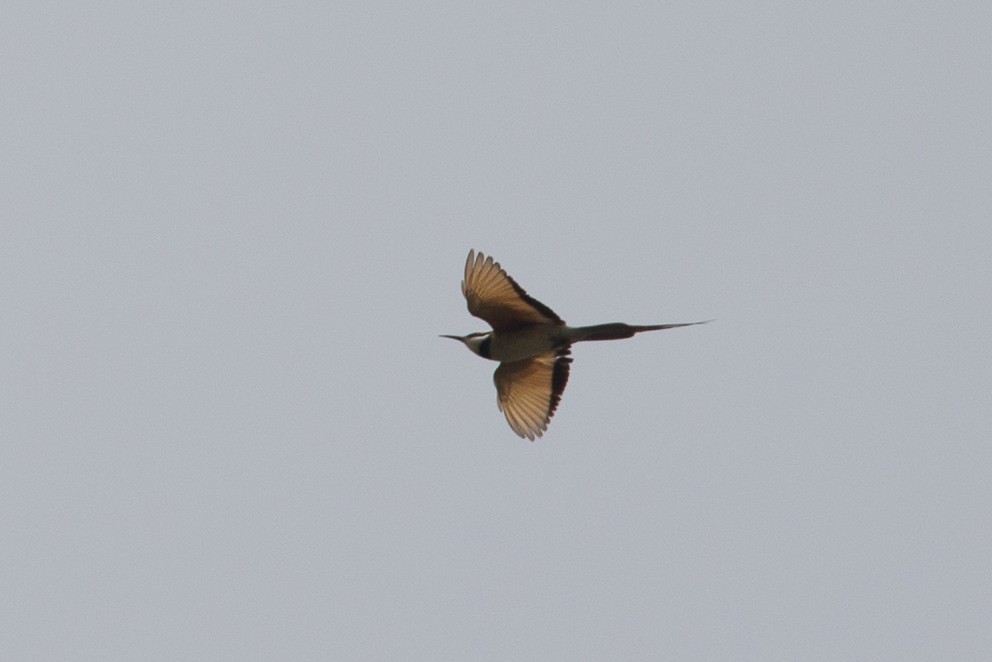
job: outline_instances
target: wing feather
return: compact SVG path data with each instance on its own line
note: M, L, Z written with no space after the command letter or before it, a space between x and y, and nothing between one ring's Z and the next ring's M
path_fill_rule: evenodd
M550 308L531 297L492 258L481 253L476 254L474 249L469 252L465 267L462 291L467 301L469 313L489 323L495 331L512 331L531 324L546 324L563 325L564 323Z
M534 356L520 361L501 363L494 374L499 409L503 412L510 426L516 434L533 441L545 432L557 407L568 380L570 364L572 360L567 347L560 350Z

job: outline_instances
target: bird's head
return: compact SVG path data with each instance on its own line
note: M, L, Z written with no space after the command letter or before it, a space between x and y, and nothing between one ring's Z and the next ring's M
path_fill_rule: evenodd
M465 336L447 335L442 335L439 337L454 339L460 341L474 353L485 358L489 358L489 345L491 336L491 332L478 332L469 334Z

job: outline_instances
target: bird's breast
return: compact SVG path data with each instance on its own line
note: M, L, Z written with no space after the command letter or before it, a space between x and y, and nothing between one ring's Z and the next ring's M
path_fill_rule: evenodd
M489 358L502 362L511 362L525 359L537 355L546 353L559 347L563 342L560 331L560 327L548 325L534 325L510 332L493 333L489 347Z

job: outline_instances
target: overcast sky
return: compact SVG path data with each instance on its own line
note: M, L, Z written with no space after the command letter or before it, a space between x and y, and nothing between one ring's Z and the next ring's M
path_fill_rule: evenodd
M988 660L992 641L992 3L485 3L8 3L0 27L0 614L0 658L7 660ZM487 329L467 312L458 286L470 247L493 255L522 286L570 323L717 321L712 324L575 347L571 380L547 435L533 444L514 435L497 409L491 363L436 335Z

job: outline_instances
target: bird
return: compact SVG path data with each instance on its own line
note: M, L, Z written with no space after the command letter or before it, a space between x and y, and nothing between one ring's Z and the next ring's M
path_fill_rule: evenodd
M457 340L478 356L499 362L493 377L497 393L497 405L516 434L533 442L545 433L556 410L569 378L572 344L576 342L625 339L642 332L660 330L704 324L712 320L694 322L647 325L612 323L575 327L569 326L547 306L532 297L491 257L471 249L466 260L461 288L470 314L484 320L492 327L491 331L471 333L464 336L443 334L439 337Z

